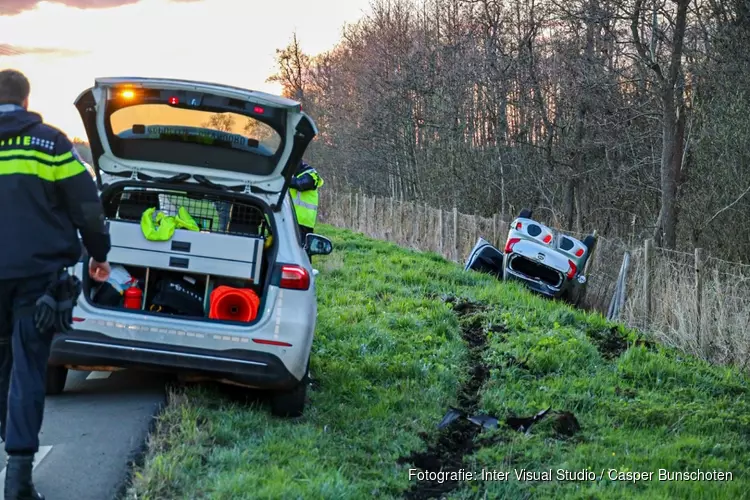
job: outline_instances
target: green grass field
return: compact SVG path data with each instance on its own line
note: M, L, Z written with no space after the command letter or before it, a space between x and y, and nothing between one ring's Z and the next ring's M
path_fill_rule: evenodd
M646 341L601 319L532 295L518 286L501 283L476 273L469 273L435 255L413 252L325 226L321 232L334 240L334 254L314 260L318 270L319 316L311 363L313 382L306 416L294 421L272 418L263 400L247 402L208 385L175 390L152 438L143 467L138 468L128 497L141 499L338 499L447 497L456 499L485 498L644 498L747 498L750 491L750 405L747 379L729 368L713 367ZM510 473L506 480L418 481L408 476L414 465L431 470L497 471ZM485 430L461 418L439 432L438 425L450 406L498 417L499 427ZM732 481L659 481L658 472L719 471L733 474ZM524 432L510 427L507 417L528 417L549 408L550 412ZM578 471L591 470L595 480L557 480L558 471ZM608 473L652 472L651 480L611 480ZM515 472L552 472L552 480L518 480Z

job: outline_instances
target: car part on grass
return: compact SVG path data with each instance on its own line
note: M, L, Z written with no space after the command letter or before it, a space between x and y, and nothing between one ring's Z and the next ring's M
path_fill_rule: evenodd
M447 427L461 419L464 419L480 427L487 429L497 428L498 420L494 417L487 415L479 414L474 416L470 416L465 412L459 409L454 408L450 408L438 425L438 429L443 429Z
M464 416L464 412L461 411L454 408L450 408L449 410L438 425L438 429L442 429L448 426L455 421Z
M477 415L475 416L468 417L468 420L478 426L482 427L486 429L494 429L498 427L499 422L497 418L487 415Z
M597 243L596 230L581 241L560 231L550 228L531 218L532 210L524 209L517 218L511 222L508 235L502 251L491 244L483 238L479 238L468 258L464 269L491 274L498 279L519 281L532 291L551 298L558 298L580 307L585 295L588 280L585 274Z
M450 408L438 425L438 429L443 429L448 427L460 419L464 419L479 427L489 430L498 428L500 422L498 418L487 414L467 415L464 411L454 408ZM557 411L553 412L556 416L553 425L556 432L563 435L571 436L580 430L580 425L575 417L571 412L565 411ZM551 412L551 406L530 417L517 417L513 416L505 418L505 424L514 430L522 432L528 433L533 425L541 420Z
M507 425L515 430L528 433L533 424L539 421L547 415L551 409L551 407L543 410L531 417L509 417L505 420Z

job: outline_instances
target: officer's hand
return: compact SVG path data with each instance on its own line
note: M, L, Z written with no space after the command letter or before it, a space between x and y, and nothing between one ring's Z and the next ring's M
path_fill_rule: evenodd
M96 262L92 257L89 262L89 273L92 279L100 282L104 282L108 280L111 272L111 269L109 263L105 261L104 263Z

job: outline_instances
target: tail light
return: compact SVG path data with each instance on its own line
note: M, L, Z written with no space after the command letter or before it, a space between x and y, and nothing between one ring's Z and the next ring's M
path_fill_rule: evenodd
M523 225L521 222L518 222L516 225L516 230L518 230L522 229Z
M546 244L549 244L552 240L552 236L551 234L547 234L543 239L542 241Z
M578 257L582 257L584 253L584 250L581 248L579 248L575 253L576 256Z
M280 288L298 290L307 290L310 285L310 276L306 269L299 266L291 265L283 265L281 268Z
M507 241L504 252L505 253L507 254L512 252L513 248L514 245L520 241L520 238L511 238Z
M577 268L575 264L570 260L568 261L569 265L569 269L567 275L567 279L572 279L575 275L577 271Z

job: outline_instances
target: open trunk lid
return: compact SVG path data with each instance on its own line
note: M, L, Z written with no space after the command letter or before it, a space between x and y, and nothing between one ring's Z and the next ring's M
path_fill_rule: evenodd
M145 181L194 182L218 188L279 194L277 206L281 205L290 181L307 147L318 132L314 121L303 112L298 102L265 93L217 84L169 79L135 78L100 78L95 80L95 85L80 94L75 103L83 122L91 148L94 169L101 186L101 171L116 177Z

